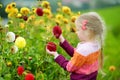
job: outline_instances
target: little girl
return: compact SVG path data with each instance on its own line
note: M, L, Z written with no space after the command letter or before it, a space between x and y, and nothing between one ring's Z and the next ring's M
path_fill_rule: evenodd
M88 13L83 14L76 19L75 23L77 31L76 32L80 41L77 46L76 48L73 48L64 38L60 32L55 31L56 28L53 29L53 32L56 38L58 38L60 41L60 45L71 57L71 59L69 61L65 59L65 57L61 55L58 54L58 52L49 51L47 48L46 51L50 54L54 55L55 59L56 62L63 68L71 73L70 78L72 80L96 80L98 72L99 66L101 69L102 65L102 49L103 37L104 25L101 18L100 17L97 13L93 12L90 12ZM62 30L59 28L58 26L59 30Z

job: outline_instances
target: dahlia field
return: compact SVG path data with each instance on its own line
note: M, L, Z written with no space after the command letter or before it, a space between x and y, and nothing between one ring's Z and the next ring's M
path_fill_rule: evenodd
M57 3L58 7L55 13L52 12L51 4L47 1L37 1L35 6L31 8L25 7L18 8L16 3L14 1L6 5L5 11L8 15L8 20L7 24L2 24L4 19L0 16L0 80L70 80L69 76L70 74L66 71L63 70L58 64L54 62L54 57L46 53L46 44L49 42L53 42L56 44L58 52L63 55L68 59L70 59L70 58L63 49L59 46L59 42L53 35L52 30L54 26L59 26L61 27L63 36L66 38L73 47L76 47L79 40L75 32L76 32L76 28L74 23L77 17L81 15L83 13L79 11L75 12L70 9L70 7L64 5L60 2ZM98 72L98 80L119 80L120 78L120 66L119 59L120 57L116 55L120 52L120 48L118 43L120 38L119 32L116 28L120 25L116 15L109 12L113 12L111 10L119 14L120 10L118 5L117 7L109 9L97 10L96 11L105 19L106 23L107 26L111 25L111 27L107 27L108 29L105 40L104 53L104 63L103 70ZM113 14L113 19L117 21L111 21L109 20L109 16L107 16L107 13L112 16ZM0 9L2 9L2 4L0 4ZM115 26L113 23L111 22L115 22Z

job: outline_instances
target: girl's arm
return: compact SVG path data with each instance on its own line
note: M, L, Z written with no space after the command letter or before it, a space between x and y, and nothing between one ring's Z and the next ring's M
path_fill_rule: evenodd
M69 61L65 59L61 54L60 56L57 52L51 51L49 51L49 48L48 50L46 46L46 52L51 55L53 55L55 60L60 66L66 70L66 65L67 65Z
M55 62L59 64L65 71L66 69L66 67L69 61L64 58L64 56L60 55L55 58Z
M61 34L59 38L60 42L60 46L72 57L74 52L74 48L66 41L62 35Z
M60 55L56 52L52 51L49 51L46 47L46 51L50 54L54 56L55 60L61 67L70 72L73 72L80 68L84 63L85 61L85 57L76 52L75 51L74 55L70 60L69 62L68 60L63 57L65 56Z

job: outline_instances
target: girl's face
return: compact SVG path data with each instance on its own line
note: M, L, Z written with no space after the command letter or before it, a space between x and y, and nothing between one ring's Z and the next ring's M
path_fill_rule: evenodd
M85 30L84 30L80 27L76 27L77 31L76 32L80 41L85 42L93 40L93 37L91 36L93 36L91 31L87 30L89 29Z
M79 27L75 28L77 29L76 34L77 32L78 37L80 40L81 41L86 41L86 37L87 37L85 34L84 30L83 30Z

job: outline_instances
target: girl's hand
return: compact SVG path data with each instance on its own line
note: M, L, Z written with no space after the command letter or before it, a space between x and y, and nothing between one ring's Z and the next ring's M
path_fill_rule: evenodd
M46 52L49 54L54 56L55 58L59 56L59 54L55 51L49 51L49 48L48 50L46 46Z
M59 26L55 26L53 29L53 33L56 38L59 39L62 44L65 40L63 36L62 35L62 31L60 27Z
M62 37L62 33L59 38L59 39L62 44L65 40L63 36Z
M53 29L53 33L56 38L58 39L62 33L62 31L60 27L59 26L55 26Z

